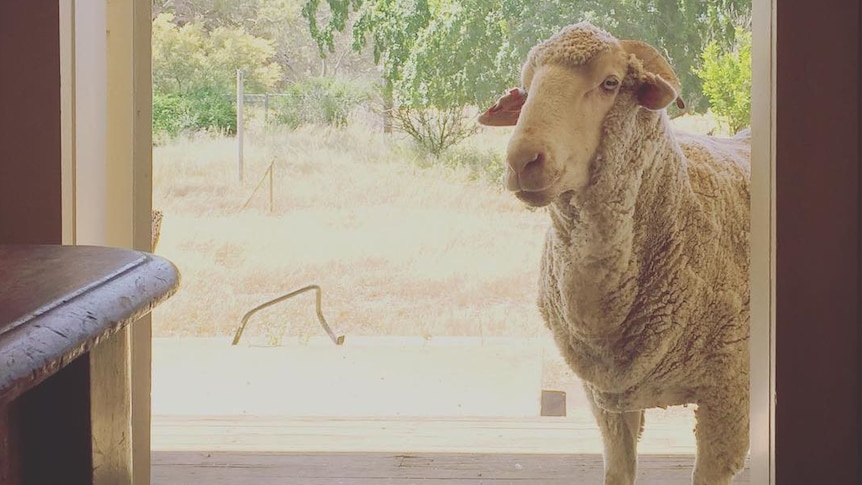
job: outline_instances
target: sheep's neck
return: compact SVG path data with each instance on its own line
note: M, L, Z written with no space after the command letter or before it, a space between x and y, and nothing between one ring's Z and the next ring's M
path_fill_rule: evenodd
M684 204L689 185L682 155L675 143L667 118L661 114L637 120L638 126L623 127L623 135L614 134L614 139L624 141L602 149L597 159L591 184L581 192L568 194L553 204L550 211L552 222L546 249L546 271L552 271L568 300L565 311L571 330L587 337L608 336L616 331L630 314L637 295L642 264L650 264L651 255L644 254L645 248L653 247L670 228L681 223L679 205Z

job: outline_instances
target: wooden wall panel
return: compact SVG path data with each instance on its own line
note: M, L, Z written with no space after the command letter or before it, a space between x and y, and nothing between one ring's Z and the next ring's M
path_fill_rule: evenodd
M823 0L814 8L808 3L777 0L776 171L776 371L775 444L776 484L860 484L858 465L860 429L859 414L859 236L859 0Z
M0 243L61 243L61 184L60 85L59 4L58 0L0 0L0 114Z

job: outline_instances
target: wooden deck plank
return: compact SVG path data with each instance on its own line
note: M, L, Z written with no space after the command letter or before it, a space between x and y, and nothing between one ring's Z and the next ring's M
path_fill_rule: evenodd
M377 417L357 418L258 416L191 417L187 416L153 416L152 447L158 451L197 451L203 446L210 451L336 452L397 452L402 451L448 453L516 453L599 454L602 449L599 432L592 420L564 417L504 418L437 418L425 417L381 418ZM639 451L644 454L694 454L694 438L690 427L683 425L663 426L656 424L647 428L639 445Z
M585 417L540 417L518 418L490 417L389 417L181 416L153 416L153 485L227 485L412 485L597 484L602 482L601 442L595 425ZM647 430L639 446L639 485L689 485L694 449L689 422L680 420L679 416L669 416L666 423L657 420ZM750 483L747 469L734 484L745 485Z
M266 453L202 452L153 452L153 485L218 485L222 484L289 485L406 485L415 483L441 485L520 484L550 485L578 483L601 483L602 459L600 454L560 455L518 454L348 453ZM693 455L647 455L640 458L638 485L689 485ZM735 485L748 485L750 480L747 469L735 481Z

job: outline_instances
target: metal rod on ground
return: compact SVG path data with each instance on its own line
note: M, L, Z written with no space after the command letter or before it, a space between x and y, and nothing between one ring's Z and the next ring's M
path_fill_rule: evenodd
M272 162L269 167L269 208L271 214L274 208L273 185L273 180L274 162Z
M238 178L239 182L243 182L243 153L244 119L244 80L242 70L237 70L236 75L236 89L237 135L237 160Z
M232 341L232 345L237 345L251 316L264 309L283 301L312 290L316 291L316 311L319 323L333 342L337 345L343 345L346 336L337 327L334 331L327 322L322 312L322 289L317 285L309 285L262 304L252 309L244 315Z

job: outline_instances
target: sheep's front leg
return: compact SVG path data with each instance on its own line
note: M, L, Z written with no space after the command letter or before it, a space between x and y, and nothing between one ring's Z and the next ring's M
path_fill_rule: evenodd
M696 427L697 454L693 476L693 485L731 485L734 476L743 469L749 446L749 409L747 391L743 389L732 398L733 394L725 394L699 404L696 413L697 422Z
M637 464L637 443L643 429L644 411L618 412L609 412L596 405L592 390L586 383L584 386L586 393L602 435L604 454L604 485L632 485L635 479Z

